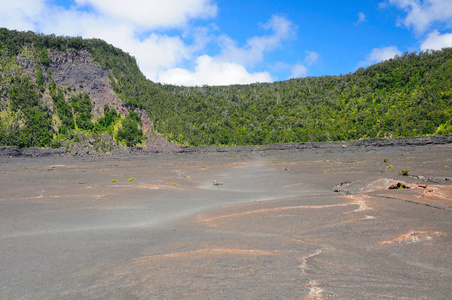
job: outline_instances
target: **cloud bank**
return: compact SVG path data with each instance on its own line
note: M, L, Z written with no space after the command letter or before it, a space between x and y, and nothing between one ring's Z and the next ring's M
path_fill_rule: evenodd
M227 62L219 61L207 55L203 55L197 58L196 66L194 72L179 68L174 68L161 72L159 76L160 81L164 83L170 83L178 85L183 85L190 86L197 85L201 82L208 85L227 85L240 83L241 84L259 82L268 82L273 81L271 75L267 72L253 73L249 73L243 66L233 62Z
M397 55L401 55L403 53L395 46L387 46L389 47L374 48L366 58L366 60L359 63L359 67L363 67L368 66L372 64L381 62L393 58Z
M435 27L440 27L449 31L452 27L452 0L389 0L386 2L382 2L379 6L393 5L404 11L406 15L397 19L397 26L403 25L409 29L413 30L420 42L419 48L423 51L428 50L439 50L448 47L452 47L452 33L445 33L441 34L437 29L431 29ZM365 61L360 62L359 66L366 66L376 62L388 59L401 54L396 46L388 46L390 47L374 48Z
M264 60L266 54L282 46L283 42L293 37L297 27L285 17L274 15L265 23L259 24L269 35L249 37L245 45L239 46L237 42L229 36L218 31L214 24L196 27L192 24L197 20L207 20L215 18L218 12L217 5L211 0L127 0L79 0L67 1L70 5L65 7L57 5L53 1L39 0L24 0L18 1L0 0L0 26L20 30L30 30L50 34L73 36L81 36L85 38L100 38L127 52L136 57L141 70L149 80L181 85L194 85L213 84L217 85L240 84L274 80L268 71L252 72L248 71ZM206 47L212 44L220 50L214 55L206 55Z
M423 42L420 47L422 51L429 50L440 50L443 48L452 47L452 33L440 34L437 30L432 31Z
M358 25L362 23L367 21L366 16L363 12L359 12L358 15L358 19L356 23L355 21L355 25Z
M402 19L399 19L399 23L404 25L409 28L413 28L418 33L422 33L429 29L433 24L441 24L448 27L452 27L452 1L448 0L426 0L422 1L416 0L390 0L389 3L398 7L406 12L406 17Z
M179 85L195 85L199 82L211 85L225 85L237 83L244 84L258 82L269 82L274 80L268 72L263 72L249 73L245 68L249 66L254 66L258 63L262 62L266 53L271 51L281 46L282 42L288 39L295 34L296 27L287 19L278 15L274 15L267 23L261 25L263 29L270 30L272 34L264 36L256 36L248 39L245 45L241 47L237 46L237 42L230 37L224 34L215 39L222 49L220 54L215 56L201 55L196 60L195 70L192 72L188 70L180 68L172 68L160 73L158 80L164 83L171 83Z
M403 18L399 18L398 23L400 25L404 25L408 28L412 28L418 36L421 36L430 30L434 27L441 27L449 31L452 27L452 0L426 0L422 1L416 0L390 0L389 3L405 11L407 15ZM437 28L427 34L420 46L420 50L438 50L447 47L452 47L452 43L451 39L452 33L448 33L440 34Z
M135 0L128 0L126 3L122 0L75 0L76 5L83 7L86 6L92 7L97 16L118 20L133 27L136 31L168 28L179 28L185 26L190 19L208 19L214 17L217 13L217 6L209 0L167 0L163 1Z

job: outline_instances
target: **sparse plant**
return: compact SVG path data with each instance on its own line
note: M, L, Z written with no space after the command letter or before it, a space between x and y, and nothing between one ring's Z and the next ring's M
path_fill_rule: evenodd
M388 162L388 158L384 158L384 162L387 163Z
M392 185L387 188L389 189L409 189L410 187L409 185L405 185L403 182L399 182L396 184L392 184Z
M385 168L393 168L393 165L389 165Z
M110 180L111 183L116 183L118 181L115 179Z
M134 180L134 177L132 177L128 179L129 182Z
M405 170L403 169L398 172L399 175L408 176L409 174L409 170L407 169Z

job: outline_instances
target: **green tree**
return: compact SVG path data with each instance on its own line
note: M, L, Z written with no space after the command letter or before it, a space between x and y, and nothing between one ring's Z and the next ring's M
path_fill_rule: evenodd
M136 121L129 114L122 123L122 128L118 130L117 139L126 143L127 146L134 146L138 143L141 142L142 136L142 130L138 128L138 125Z

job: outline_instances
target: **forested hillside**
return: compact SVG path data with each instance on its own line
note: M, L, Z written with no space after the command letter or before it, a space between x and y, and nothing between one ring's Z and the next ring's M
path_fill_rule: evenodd
M411 53L341 76L327 76L316 78L303 78L273 83L265 83L240 86L182 88L170 86L161 86L167 95L165 99L153 99L147 107L153 115L157 130L180 142L194 145L211 144L261 144L295 142L351 140L364 138L403 137L452 133L452 48L439 51L415 54Z
M406 54L347 75L294 79L282 82L212 87L183 87L153 83L146 79L139 70L134 57L100 40L50 36L0 29L0 144L22 147L60 145L62 141L75 140L79 131L94 136L105 133L130 146L142 141L143 120L149 122L148 126L173 141L186 145L239 145L296 142L350 140L364 138L404 137L452 133L452 49Z
M89 139L96 150L108 151L117 141L128 146L134 146L143 140L143 130L148 131L152 127L145 111L124 103L120 98L124 98L117 83L118 69L124 74L139 73L135 60L125 53L100 40L85 40L74 38L39 35L32 32L20 32L0 29L0 144L21 147L56 147L80 142L81 138ZM135 68L130 73L127 68ZM117 94L112 90L118 90Z

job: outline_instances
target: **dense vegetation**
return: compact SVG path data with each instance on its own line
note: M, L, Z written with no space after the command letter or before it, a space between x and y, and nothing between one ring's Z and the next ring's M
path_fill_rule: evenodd
M117 139L130 146L141 141L140 118L131 113L125 118L121 118L114 109L106 108L103 116L95 121L91 115L91 102L88 95L70 93L66 96L63 88L47 83L43 79L51 62L48 54L50 50L71 51L88 50L98 64L109 70L110 83L116 93L128 107L145 109L158 132L178 143L189 145L227 145L262 144L288 142L329 141L371 138L417 136L452 133L452 49L403 54L392 59L346 75L296 79L272 83L259 83L248 85L185 87L158 84L148 81L139 70L134 58L101 40L50 36L0 29L0 108L4 113L0 117L0 143L5 145L30 146L46 146L59 135L64 135L76 130L113 133L115 124L120 121L123 128L117 131ZM33 48L33 55L39 63L33 80L20 73L16 56ZM49 91L54 103L54 111L50 111L40 100L44 91ZM59 122L56 129L50 121L52 114L57 115Z
M79 38L60 37L40 35L30 32L22 32L12 31L2 28L0 32L0 145L9 145L21 147L35 147L60 146L62 141L72 139L77 142L80 133L95 137L107 133L130 147L142 141L141 120L135 111L129 116L121 117L115 109L105 105L103 115L98 118L94 118L92 112L92 100L87 93L77 92L75 87L56 86L49 68L52 62L49 56L49 51L57 50L62 51L78 51L82 49L89 49L94 57L105 67L116 72L117 68L124 70L123 65L132 66L137 74L138 69L135 61L132 57L100 40L83 40ZM19 55L28 59L37 66L32 75L26 73L20 66L18 62ZM115 83L114 75L110 74L112 82L120 96L124 97L120 92L121 87ZM50 95L52 106L43 100L46 93Z
M11 79L11 88L7 91L11 102L10 108L12 111L12 115L17 117L23 124L19 122L12 122L9 127L3 125L0 129L0 138L4 144L25 147L31 145L41 147L49 145L52 139L51 116L50 112L39 104L39 94L37 94L33 85L26 77L15 77Z
M395 58L346 75L296 79L280 82L255 84L243 86L207 87L184 88L169 86L161 87L168 93L166 99L152 100L153 113L157 130L180 142L197 145L206 144L263 144L285 142L331 141L367 138L400 137L452 133L452 48L441 51L405 54Z
M141 125L141 120L137 113L135 112L131 112L125 119L123 123L122 122L122 127L118 132L118 139L126 143L127 146L133 146L137 144L140 140L142 135L142 131L136 126L137 123Z

